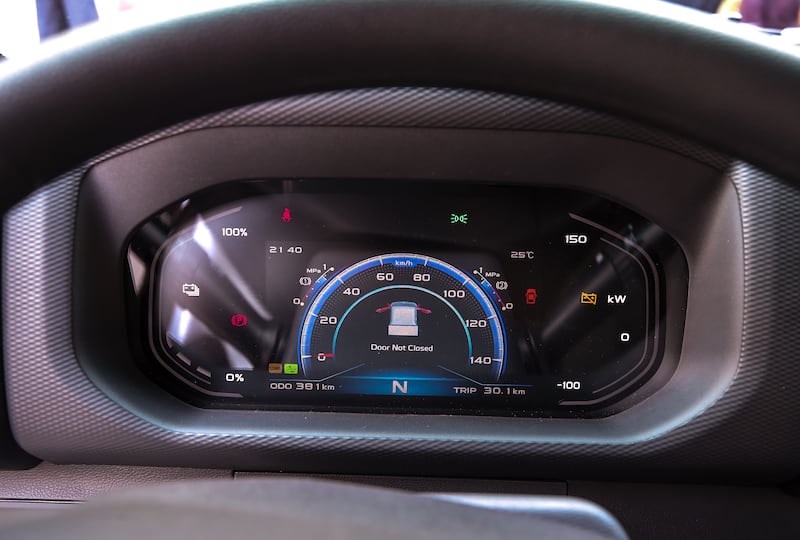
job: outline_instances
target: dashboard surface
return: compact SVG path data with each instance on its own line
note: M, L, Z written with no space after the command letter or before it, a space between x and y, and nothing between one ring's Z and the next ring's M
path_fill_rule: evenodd
M11 268L6 277L16 283L8 304L9 393L17 436L24 447L55 462L89 458L98 462L223 467L258 470L268 466L303 472L313 462L317 472L451 474L475 473L473 459L488 452L496 457L479 470L481 477L512 474L536 479L545 469L556 478L567 470L590 477L663 478L701 466L709 478L724 475L760 454L758 474L780 475L792 460L784 447L761 445L771 425L740 419L757 412L737 389L761 384L766 372L742 369L743 298L728 293L744 284L742 203L738 192L771 180L753 168L665 134L584 109L509 95L456 90L411 88L334 92L266 102L177 125L111 151L51 184L7 216L7 260L28 260L28 264ZM643 385L607 408L560 416L538 404L511 414L503 407L489 415L466 398L457 409L423 409L418 402L391 402L391 395L372 394L365 407L354 394L308 402L306 390L286 391L296 402L265 405L256 398L244 407L223 405L164 373L146 337L155 303L133 280L129 247L156 216L204 193L217 193L202 210L234 202L221 193L238 183L263 190L264 182L302 182L327 195L347 187L347 198L397 185L443 193L499 187L520 201L533 194L572 193L540 208L540 213L573 211L575 201L599 202L632 224L652 223L679 246L687 266L671 268L664 257L663 357ZM342 270L386 254L420 255L441 261L470 277L476 259L448 261L454 251L388 243L349 255ZM272 237L251 252L256 286L267 288L265 251ZM28 357L49 399L37 399L24 382L32 373L13 358ZM298 225L296 209L284 203L274 217L278 226ZM249 225L228 224L223 239L251 240ZM220 320L229 332L237 329L235 315L253 315L231 304ZM286 298L302 300L300 278L318 265L304 264ZM463 226L460 212L447 206L441 227ZM392 305L376 315L387 337ZM753 441L749 452L733 451L733 439ZM568 231L558 231L559 250L583 245L565 243ZM510 251L509 247L493 241L482 253ZM792 419L786 414L770 416L773 429ZM48 255L32 257L12 252L21 246ZM33 245L18 241L34 233L41 241ZM292 304L299 329L305 313ZM332 453L349 456L340 460L318 459ZM788 357L770 356L772 365L788 362ZM248 237L233 236L236 229L247 228ZM404 386L404 379L393 379L390 389ZM393 227L391 234L403 236L403 227ZM513 284L518 305L521 284ZM285 196L283 183L272 195ZM496 301L481 305L503 310ZM287 208L293 221L281 220Z
M794 382L800 379L794 283L800 260L798 165L792 134L796 132L797 53L706 19L631 3L548 0L533 2L319 2L243 3L126 27L123 35L70 36L29 64L0 65L0 174L3 205L3 339L9 426L0 433L3 466L26 466L6 456L92 465L65 473L59 465L18 472L4 489L21 494L36 477L51 495L63 484L110 484L97 473L107 463L109 478L138 474L130 464L231 470L333 475L353 483L373 477L401 485L412 475L435 492L452 485L487 493L568 493L602 502L642 537L795 537L800 411ZM309 512L284 500L304 521Z

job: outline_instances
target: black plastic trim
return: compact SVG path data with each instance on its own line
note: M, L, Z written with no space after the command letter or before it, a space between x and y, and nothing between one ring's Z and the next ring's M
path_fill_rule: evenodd
M686 250L692 278L687 321L694 330L687 336L684 357L674 381L647 401L608 422L575 429L568 421L465 419L425 416L424 423L393 416L336 415L335 427L329 414L238 414L228 411L198 411L166 395L140 387L143 395L131 400L124 387L135 388L140 374L115 358L116 370L96 369L102 356L87 355L93 340L100 344L105 336L128 339L107 326L85 338L86 325L77 325L78 351L96 384L138 413L133 416L96 389L72 359L62 354L72 339L71 317L49 313L51 331L42 336L43 348L33 352L23 347L38 340L34 336L8 349L10 359L35 353L38 376L70 382L56 401L71 421L59 423L51 408L12 383L16 433L25 446L52 460L223 466L324 472L449 474L469 470L477 476L553 477L577 469L589 477L620 473L615 460L637 458L621 474L657 476L674 470L670 461L648 462L646 455L671 452L695 463L707 463L710 476L726 468L715 468L711 455L688 450L692 443L729 416L705 413L691 420L725 391L738 366L741 298L727 293L742 286L740 219L735 186L712 165L657 148L652 142L636 143L615 138L613 128L600 135L452 129L337 127L265 127L208 127L250 114L244 111L232 111L185 128L171 128L99 159L81 194L77 260L71 253L72 222L82 169L43 190L8 215L19 235L27 227L41 232L42 240L23 255L17 234L6 237L8 254L26 263L15 275L26 276L22 288L8 300L6 315L12 333L25 327L14 323L14 314L40 300L41 288L60 282L73 287L68 275L74 261L80 262L74 285L80 322L86 319L84 271L93 276L92 287L103 285L102 272L114 279L124 255L119 251L112 265L100 259L86 259L88 237L99 245L127 235L154 207L226 178L259 178L265 176L366 176L374 178L426 178L434 182L454 178L516 182L540 182L591 189L624 203L663 226ZM458 96L474 110L486 94L464 93ZM30 281L42 268L38 253L45 253L50 279ZM157 188L154 200L142 200L141 187L148 181ZM494 456L479 472L470 463L480 454ZM22 383L22 364L9 361L9 371ZM92 213L109 226L87 228ZM120 312L91 309L113 320ZM785 470L783 463L772 463L773 475ZM110 185L95 181L105 169ZM348 101L345 110L358 110L358 101ZM688 201L702 201L702 208L685 206ZM332 105L347 97L332 93ZM672 408L679 402L685 416ZM714 303L700 301L712 294ZM434 457L448 457L445 465ZM665 410L656 403L673 404Z
M524 423L523 419L496 419L479 428L480 419L412 416L403 419L354 414L303 413L303 428L296 420L296 413L264 411L265 418L257 421L243 411L208 410L205 414L173 407L145 390L153 385L143 382L130 386L136 376L129 350L141 348L139 335L130 336L122 323L127 312L118 291L125 288L125 266L119 255L140 223L164 207L202 188L235 179L259 178L259 171L271 177L329 178L324 182L336 182L336 178L362 178L379 182L410 179L440 182L462 181L575 186L633 204L659 218L664 210L652 200L633 194L630 184L647 174L651 191L671 187L674 176L697 179L700 184L715 176L712 170L652 149L607 138L576 135L480 131L383 129L379 128L221 128L180 135L108 160L91 169L83 185L78 219L75 279L75 346L84 369L103 390L153 422L179 430L189 415L197 422L205 421L207 431L225 431L235 426L248 431L263 429L267 425L291 432L296 429L309 434L365 434L380 431L408 437L444 435L468 438L477 432L491 438L519 437L534 440L569 440L614 443L645 438L666 430L665 426L688 403L684 395L672 407L661 405L661 416L645 414L644 418L594 425L546 419L538 422L539 433L526 436L515 425ZM653 380L613 409L619 410L641 401L668 380L678 360L682 340L685 292L679 284L666 280L666 296L673 309L666 312L666 358ZM721 377L721 389L731 380L736 353L705 360L717 371L689 376L711 382ZM565 162L578 153L587 159L567 167ZM600 172L592 164L600 158L610 163ZM230 148L224 159L215 154L217 148ZM680 268L665 268L666 275L686 272ZM105 313L104 317L85 317L86 313ZM707 390L696 391L701 402ZM357 432L347 425L363 425ZM693 225L704 227L700 219Z
M240 2L212 9L203 6L185 15L162 15L156 20L130 18L119 26L88 28L43 47L34 63L7 61L0 65L0 162L9 167L0 200L17 201L32 189L114 145L169 124L209 112L279 96L343 88L399 85L442 86L486 89L573 102L666 128L760 165L793 180L800 180L794 137L800 114L796 98L800 77L800 62L792 49L780 49L774 39L689 11L651 3L587 2L578 0L496 1L467 0L343 1L306 0L291 2ZM40 148L48 148L48 159L41 159Z

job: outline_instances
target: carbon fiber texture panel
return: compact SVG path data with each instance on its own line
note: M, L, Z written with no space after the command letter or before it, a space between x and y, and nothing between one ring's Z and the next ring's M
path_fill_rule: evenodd
M187 121L146 136L108 153L104 158L158 139L194 130L225 126L284 126L419 127L443 129L477 129L564 132L606 135L664 148L723 170L730 161L727 157L677 137L606 114L555 102L499 93L430 88L375 88L283 98L220 112Z
M629 445L553 444L427 438L401 439L390 437L305 437L263 434L214 434L166 430L135 415L98 390L81 369L73 351L71 289L75 216L81 178L93 163L171 135L214 126L245 125L362 125L570 131L622 137L662 147L722 169L728 164L727 158L671 137L603 115L553 103L494 94L434 89L372 89L283 99L212 115L155 133L107 153L36 192L7 214L4 231L4 343L12 428L28 451L54 462L226 466L240 469L393 474L440 474L446 470L472 470L473 476L508 476L513 469L516 477L597 477L600 460L605 471L641 471L658 461L658 471L647 478L666 478L693 471L717 471L720 475L744 467L765 479L785 474L787 463L796 461L800 444L800 405L788 381L800 379L800 364L794 360L800 340L791 323L799 293L789 283L800 260L800 238L784 219L800 206L800 195L795 188L743 164L735 167L730 174L741 195L745 244L745 328L740 370L727 392L711 408L664 436Z

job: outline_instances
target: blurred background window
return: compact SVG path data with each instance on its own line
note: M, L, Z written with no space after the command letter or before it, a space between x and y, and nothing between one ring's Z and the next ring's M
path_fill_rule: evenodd
M24 55L34 49L39 42L80 26L97 21L105 21L133 9L137 11L152 10L157 11L191 9L192 0L0 0L0 55L11 58ZM793 42L800 43L800 0L663 0L707 13L714 14L769 30L776 34L786 29L792 29L783 34L793 33L798 38ZM629 0L640 7L660 0ZM225 4L231 0L217 0L219 4Z
M781 30L786 28L798 26L800 18L800 0L742 0L740 8L742 22L756 25L763 28Z
M70 29L90 23L98 21L98 13L94 1L90 0L36 0L36 7L39 36L41 40L64 32Z

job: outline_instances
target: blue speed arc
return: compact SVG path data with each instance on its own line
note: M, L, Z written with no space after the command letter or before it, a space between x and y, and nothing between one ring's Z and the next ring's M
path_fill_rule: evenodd
M298 337L297 354L303 377L309 381L328 381L343 393L398 395L451 395L468 387L477 392L482 385L498 385L506 364L506 333L494 294L475 278L451 264L436 258L417 254L395 253L366 258L334 274L320 277L308 293L310 301L304 313Z

